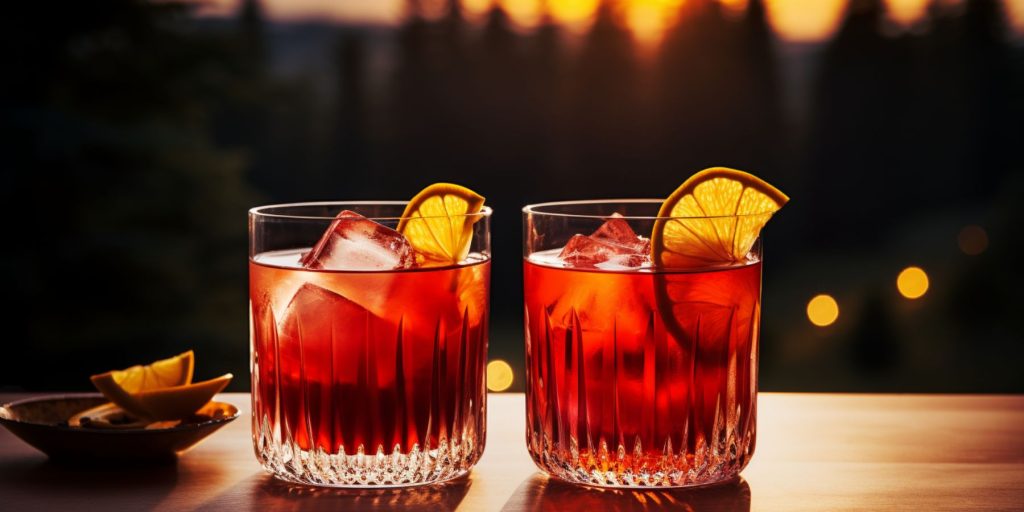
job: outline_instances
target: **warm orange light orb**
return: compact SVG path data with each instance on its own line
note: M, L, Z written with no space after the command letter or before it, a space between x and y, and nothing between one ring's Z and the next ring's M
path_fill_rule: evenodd
M556 21L566 24L572 24L582 22L591 19L595 14L599 6L599 0L557 0L549 2L547 7L551 15Z
M897 276L897 287L900 294L906 298L911 299L916 299L924 295L927 291L929 287L929 280L927 275L921 268L912 266L905 269Z
M674 22L682 3L682 0L632 0L622 4L624 11L626 23L636 40L642 44L652 45L660 41L668 27Z
M827 40L838 30L844 14L847 0L767 0L765 4L768 20L773 30L782 39L795 42L818 42Z
M908 27L920 21L925 18L927 9L932 2L929 0L885 0L885 4L887 12L887 18L901 26Z
M487 386L488 390L498 392L507 390L512 384L514 380L514 373L510 365L506 362L502 360L492 360L487 365Z
M519 26L532 28L539 24L542 14L542 2L539 0L501 0L500 5L514 22Z
M820 294L812 298L808 303L806 311L808 318L813 325L820 327L825 327L834 323L837 319L839 315L839 307L837 302L832 296L825 294Z

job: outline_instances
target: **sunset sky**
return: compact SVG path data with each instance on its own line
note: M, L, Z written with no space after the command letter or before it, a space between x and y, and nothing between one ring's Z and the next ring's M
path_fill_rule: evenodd
M352 23L394 25L401 21L405 8L405 0L349 0L342 2L331 0L263 0L264 10L270 18L277 21L294 21L318 19ZM784 40L796 42L818 42L829 38L837 29L848 0L766 0L769 21L777 34ZM663 31L670 25L684 0L620 0L619 6L623 18L639 41L656 42ZM503 6L517 26L527 30L535 26L543 17L542 0L462 0L468 18L479 18L496 2ZM550 16L572 31L585 30L600 4L600 0L547 0ZM902 26L911 26L924 16L929 0L885 0L891 20ZM1004 0L1016 35L1024 34L1024 0ZM227 15L236 11L242 0L208 0L203 13L210 15ZM443 10L444 0L424 0L424 10L438 14ZM740 13L748 0L718 0L729 9ZM954 4L962 0L945 0Z

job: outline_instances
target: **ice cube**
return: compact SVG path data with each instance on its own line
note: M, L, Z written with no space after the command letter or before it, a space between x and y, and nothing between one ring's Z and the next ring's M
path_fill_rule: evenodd
M631 268L641 266L645 260L645 255L636 253L629 248L597 239L592 236L586 236L577 234L572 237L559 254L559 258L566 263L575 267L596 267L603 263L614 261L616 266Z
M650 243L649 239L638 236L622 215L614 212L591 236L591 237L602 242L616 245L628 249L630 253L643 254L647 254L650 250Z
M338 395L336 384L355 381L354 377L365 358L362 354L367 345L369 328L373 319L366 309L337 293L307 282L297 290L286 309L279 326L279 336L273 352L277 367L281 428L291 433L295 442L305 451L317 447L334 452L341 442L334 434L331 404L352 398Z
M336 270L388 270L408 268L414 265L413 250L407 239L396 231L368 219L352 211L347 210L340 212L314 248L302 257L301 263L305 268Z
M369 313L366 309L345 297L330 290L311 283L304 283L295 293L289 302L281 321L281 336L298 341L300 337L310 338L319 336L324 339L324 343L309 343L308 347L330 346L330 340L334 330L357 333L362 331L351 326L366 326L366 317Z
M609 270L636 268L646 263L650 249L650 241L637 235L622 216L616 213L607 219L593 234L586 236L577 234L570 239L559 255L563 262L576 267L594 267Z
M593 265L597 268L604 270L626 270L642 266L646 261L646 257L643 255L626 253L614 255L610 257L605 261Z

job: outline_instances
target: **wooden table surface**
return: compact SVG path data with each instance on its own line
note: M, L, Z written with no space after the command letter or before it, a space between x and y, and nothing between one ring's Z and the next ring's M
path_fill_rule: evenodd
M240 406L243 416L179 458L176 464L148 467L94 467L54 463L0 428L0 509L7 511L34 510L404 510L542 511L601 510L789 511L798 510L1024 510L1024 396L780 394L764 393L759 396L758 443L755 457L738 482L704 489L681 491L606 491L586 489L550 480L537 472L526 451L524 439L524 397L520 394L490 395L487 448L479 464L468 478L447 485L407 490L357 492L302 487L277 481L258 468L251 446L248 394L227 394L220 398ZM0 402L12 401L20 395L0 395Z

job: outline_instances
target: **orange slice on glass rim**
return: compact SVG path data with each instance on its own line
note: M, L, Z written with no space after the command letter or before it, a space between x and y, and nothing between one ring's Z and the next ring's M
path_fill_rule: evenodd
M753 175L733 169L715 167L698 172L688 179L662 204L651 235L652 264L657 268L680 270L720 268L751 262L750 253L764 225L788 200L787 196L774 187ZM758 315L756 301L759 292L751 288L751 280L741 273L723 270L715 279L694 278L692 274L658 272L655 277L655 298L666 328L679 340L694 342L699 338L719 339L735 332L739 338L747 339Z
M757 177L742 171L720 167L714 167L698 172L685 181L662 205L653 229L651 239L652 262L655 267L681 269L707 267L744 262L761 230L774 213L790 200L785 194Z
M483 208L485 198L468 188L448 183L435 183L425 188L410 200L403 214L397 230L406 237L415 250L418 264L426 266L456 265L467 257L471 247L473 234L473 225L480 217L473 215L480 212Z
M449 183L435 183L422 190L407 205L397 230L405 236L413 247L417 264L426 267L457 265L466 260L472 247L474 224L482 218L478 214L483 210L485 197L465 187ZM486 287L478 285L487 279L488 267L477 265L469 265L458 269L453 275L449 288L458 298L459 314L467 312L469 318L479 318L478 311L487 306Z

